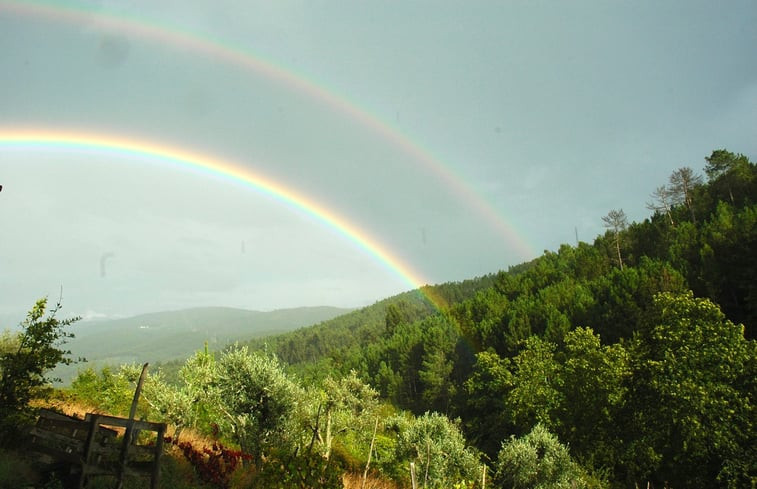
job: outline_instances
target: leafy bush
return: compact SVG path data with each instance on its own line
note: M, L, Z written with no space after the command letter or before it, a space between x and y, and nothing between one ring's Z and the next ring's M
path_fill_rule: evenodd
M428 413L416 418L398 416L389 421L398 432L396 451L397 460L414 460L423 486L432 488L447 487L459 481L476 479L478 468L478 457L474 452L465 446L465 441L457 423L438 413Z
M123 367L114 372L110 367L104 367L98 372L89 367L78 373L77 377L72 382L69 391L78 400L95 405L100 409L114 415L126 415L129 411L134 395L134 386L128 377L124 374Z
M292 415L301 396L300 389L285 373L276 358L258 354L250 354L246 347L228 351L219 359L217 376L215 383L218 406L223 416L218 422L223 431L231 433L235 442L239 444L242 450L253 455L257 464L261 457L274 447L290 446L294 437Z
M254 487L258 487L274 489L343 489L342 470L330 459L326 459L315 451L306 450L302 453L292 455L281 452L272 453L255 479Z
M71 353L61 348L68 338L74 337L71 333L64 331L65 327L77 321L78 317L61 320L54 318L61 307L60 300L46 316L47 298L41 298L33 307L22 324L22 330L14 341L9 341L4 337L4 347L0 353L0 419L3 423L0 427L0 436L6 436L17 427L18 423L29 414L29 401L40 394L52 379L45 377L58 364L69 365L74 361L66 356Z
M603 487L602 483L591 477L576 463L571 458L568 450L556 437L538 423L530 433L521 438L512 437L503 444L498 456L495 475L496 487L519 489L586 489Z
M181 442L176 445L181 451L186 459L191 463L200 479L219 489L229 489L231 482L232 475L236 469L242 466L243 462L251 460L251 456L245 454L240 451L230 449L219 443L215 443L210 447L202 447L202 449L198 449L188 442Z

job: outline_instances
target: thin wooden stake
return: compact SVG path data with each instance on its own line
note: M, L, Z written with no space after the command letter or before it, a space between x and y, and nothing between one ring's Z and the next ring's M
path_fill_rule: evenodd
M361 489L365 489L366 482L372 455L374 447L375 437L376 439L377 430L379 419L376 417L374 429L370 445L369 452L365 469L361 486Z
M128 459L128 454L129 448L132 442L133 432L133 424L136 413L138 402L140 397L143 384L146 376L147 370L149 363L144 363L135 391L124 436L120 460L120 467L116 488L121 489L123 486L123 480Z
M411 478L412 489L417 489L417 486L415 472L415 466L414 462L410 462L410 466Z
M430 463L430 439L427 439L427 458L426 467L425 471L423 488L425 489L427 487L428 475Z
M484 463L482 466L482 489L485 489L486 485L486 473L487 467Z

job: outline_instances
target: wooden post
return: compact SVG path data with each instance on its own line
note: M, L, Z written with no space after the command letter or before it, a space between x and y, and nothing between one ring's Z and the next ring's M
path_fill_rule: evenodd
M88 481L87 472L89 468L89 465L92 461L92 452L96 433L99 426L98 421L99 417L96 415L92 415L89 421L90 422L90 426L84 448L82 470L79 482L78 489L83 489Z
M415 472L415 466L414 462L410 462L410 466L411 478L412 489L417 489L416 479Z
M159 427L157 434L157 437L155 447L155 457L151 475L151 482L150 489L157 489L157 487L160 475L160 459L162 454L163 444L166 426L164 424Z
M423 488L425 489L427 485L429 468L430 466L430 439L427 439L427 457L425 473L424 478Z
M130 411L123 442L120 459L120 467L116 489L122 489L125 470L127 465L129 448L132 442L134 421L136 413L138 402L141 394L141 390L146 376L147 370L149 363L144 363L136 388Z
M485 489L486 485L486 474L487 468L486 464L483 464L482 467L482 486L481 484L482 489Z
M376 418L374 429L370 445L368 458L367 461L361 486L361 489L364 489L366 482L370 464L376 436L379 419Z

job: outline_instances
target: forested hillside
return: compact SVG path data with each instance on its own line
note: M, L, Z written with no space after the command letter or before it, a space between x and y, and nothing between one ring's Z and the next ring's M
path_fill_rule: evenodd
M458 303L473 296L479 291L492 286L496 277L491 275L458 283L451 283L432 286L426 286L419 290L407 292L380 301L372 305L288 334L257 338L240 344L255 350L266 349L275 352L277 356L290 365L300 365L347 355L349 351L362 349L365 345L380 339L384 334L387 324L395 324L413 322L439 313L428 297L428 293L432 293L436 300L449 304Z
M688 167L676 170L652 192L647 207L654 213L642 223L628 223L623 210L612 210L603 219L607 232L591 244L565 245L523 266L482 279L444 286L450 306L439 313L412 295L314 327L265 341L283 360L304 370L317 363L319 375L343 375L353 370L395 405L418 414L433 410L461 420L468 440L493 460L507 437L526 435L538 423L557 434L582 464L602 470L618 484L647 479L680 487L701 486L715 482L735 487L755 478L755 394L757 374L754 336L757 319L757 168L746 157L718 149L706 158L705 177Z
M207 346L173 370L154 371L145 381L139 416L169 422L175 443L185 429L212 438L212 446L201 449L186 441L175 444L174 457L185 457L203 487L274 487L363 488L369 476L383 487L410 487L410 466L426 488L523 488L754 487L757 483L757 324L757 166L745 157L719 149L707 157L703 176L688 167L677 169L652 192L647 206L653 214L641 223L629 223L622 209L612 209L601 219L608 230L591 244L565 245L530 262L485 277L408 292L306 329L211 352ZM69 336L61 328L75 321L45 316L45 299L34 307L19 337L5 335L1 341L0 439L18 428L38 387L45 385L44 371L65 360L65 351L55 348ZM140 367L126 364L119 369L83 370L61 397L114 413L127 413Z

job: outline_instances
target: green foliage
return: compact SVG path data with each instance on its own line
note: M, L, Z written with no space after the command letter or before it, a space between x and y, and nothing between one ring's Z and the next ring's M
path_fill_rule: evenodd
M708 297L717 302L732 320L750 325L746 336L752 338L757 337L757 272L754 267L744 266L743 258L757 251L757 204L745 207L739 211L724 202L720 202L710 220L701 227L702 246L700 250L701 266L700 279Z
M418 373L421 389L421 396L425 407L442 412L448 412L450 402L456 393L456 387L459 383L453 375L456 360L455 353L455 347L459 338L459 334L451 321L441 315L425 321L422 327L422 335L421 342L423 350L421 358L421 364Z
M243 343L253 350L265 350L274 353L286 364L298 366L317 363L324 358L331 358L332 374L345 375L352 369L365 370L361 364L364 346L383 339L390 341L402 327L434 315L439 312L426 296L432 296L441 302L452 305L468 299L478 292L491 286L495 280L493 275L474 279L425 287L421 290L406 292L314 326L286 334ZM377 374L379 364L367 365L371 378Z
M14 340L5 338L3 350L0 354L0 416L5 428L12 428L13 420L27 413L29 401L35 396L41 395L42 391L52 380L46 376L58 364L69 364L73 361L66 356L70 353L61 347L73 334L65 331L65 328L80 318L73 318L58 320L55 316L62 306L59 301L46 315L47 297L37 301L28 314L26 320L21 324L22 330Z
M643 258L637 267L627 267L622 270L616 269L589 284L595 301L584 317L586 322L608 342L613 343L623 338L629 339L638 326L646 310L651 307L654 295L659 292L680 292L685 290L684 281L680 274L669 265L660 261Z
M170 383L166 381L161 371L155 374L148 375L143 386L142 396L151 407L159 419L173 425L176 431L174 436L178 437L184 428L189 427L208 433L212 431L211 427L219 416L215 394L214 385L217 374L215 358L208 350L206 344L205 349L186 360L185 364L178 371L178 383ZM134 379L138 378L139 372L133 370L130 376Z
M497 328L509 305L509 300L494 287L479 292L472 298L457 305L450 311L453 321L457 323L463 336L479 351L485 343L491 345L497 341Z
M553 412L561 402L560 388L562 384L561 368L554 358L555 345L535 337L527 339L525 349L513 359L513 388L508 392L505 404L514 424L519 431L525 431L535 424L540 423L550 426Z
M18 350L20 343L20 334L15 334L8 330L4 330L0 336L0 355L10 354Z
M707 164L705 168L705 172L708 178L710 187L714 196L717 200L728 201L732 204L739 204L749 197L757 176L757 170L754 164L750 163L746 156L739 154L735 154L723 149L712 151L710 156L706 158Z
M329 458L334 440L338 438L344 438L351 434L361 439L367 452L374 421L378 413L378 394L375 390L358 378L354 369L350 374L340 379L327 378L323 383L322 388L314 395L315 400L307 406L308 427L316 433L318 443L325 458Z
M399 325L405 323L410 323L414 322L420 312L417 307L413 307L412 303L402 300L393 303L389 303L386 307L385 318L385 335L389 336L393 335Z
M472 375L465 382L466 403L464 411L466 417L464 422L467 432L478 448L490 457L494 457L499 449L501 442L512 430L512 422L506 404L507 395L513 387L513 376L511 372L511 361L507 358L502 358L493 351L485 351L477 354Z
M280 448L289 446L295 441L292 415L301 396L300 388L287 376L276 358L260 354L250 354L246 346L225 352L219 359L217 375L214 382L215 395L218 400L218 408L223 415L219 420L219 425L226 427L245 453L249 453L257 461L275 446Z
M404 293L311 327L298 330L292 333L255 340L240 344L254 350L265 350L273 353L284 362L291 365L313 362L325 357L331 357L334 361L334 367L343 375L356 366L345 361L352 348L359 348L361 344L380 338L386 330L387 307L394 305L408 317L412 316L415 320L432 314L436 310L419 291Z
M79 372L77 376L72 383L69 390L76 398L86 403L96 405L101 409L115 415L124 415L128 414L134 394L134 384L132 380L133 375L127 375L123 367L119 369L114 373L110 367L103 367L99 373L90 367ZM132 368L140 368L135 366Z
M554 411L556 430L562 440L567 443L587 466L611 468L616 464L625 434L618 425L617 420L622 418L622 409L627 401L628 383L631 375L629 354L622 344L601 345L599 336L588 328L578 328L566 336L561 373L562 380L559 387L561 401Z
M757 480L757 451L753 442L757 437L754 395L757 390L757 349L754 342L745 339L743 328L728 321L716 305L707 299L699 299L689 294L661 294L655 297L655 306L647 322L648 327L640 331L632 346L634 378L629 396L638 438L631 447L629 467L638 467L641 476L649 474L659 481L670 481L674 486L687 487L702 486L716 479L724 485L736 487Z
M253 487L260 487L274 489L342 489L342 471L338 466L315 452L305 451L304 453L293 455L275 452L271 454L270 458L253 482Z
M496 487L518 489L571 489L604 487L603 483L590 476L577 464L571 459L568 449L552 434L538 423L529 433L521 438L512 437L504 443L498 455L495 474Z
M414 419L399 415L388 422L398 433L396 449L398 459L415 461L417 476L422 481L422 486L432 488L445 488L456 482L475 479L478 468L477 456L474 451L466 447L464 438L459 427L459 422L453 422L441 414L428 412Z

